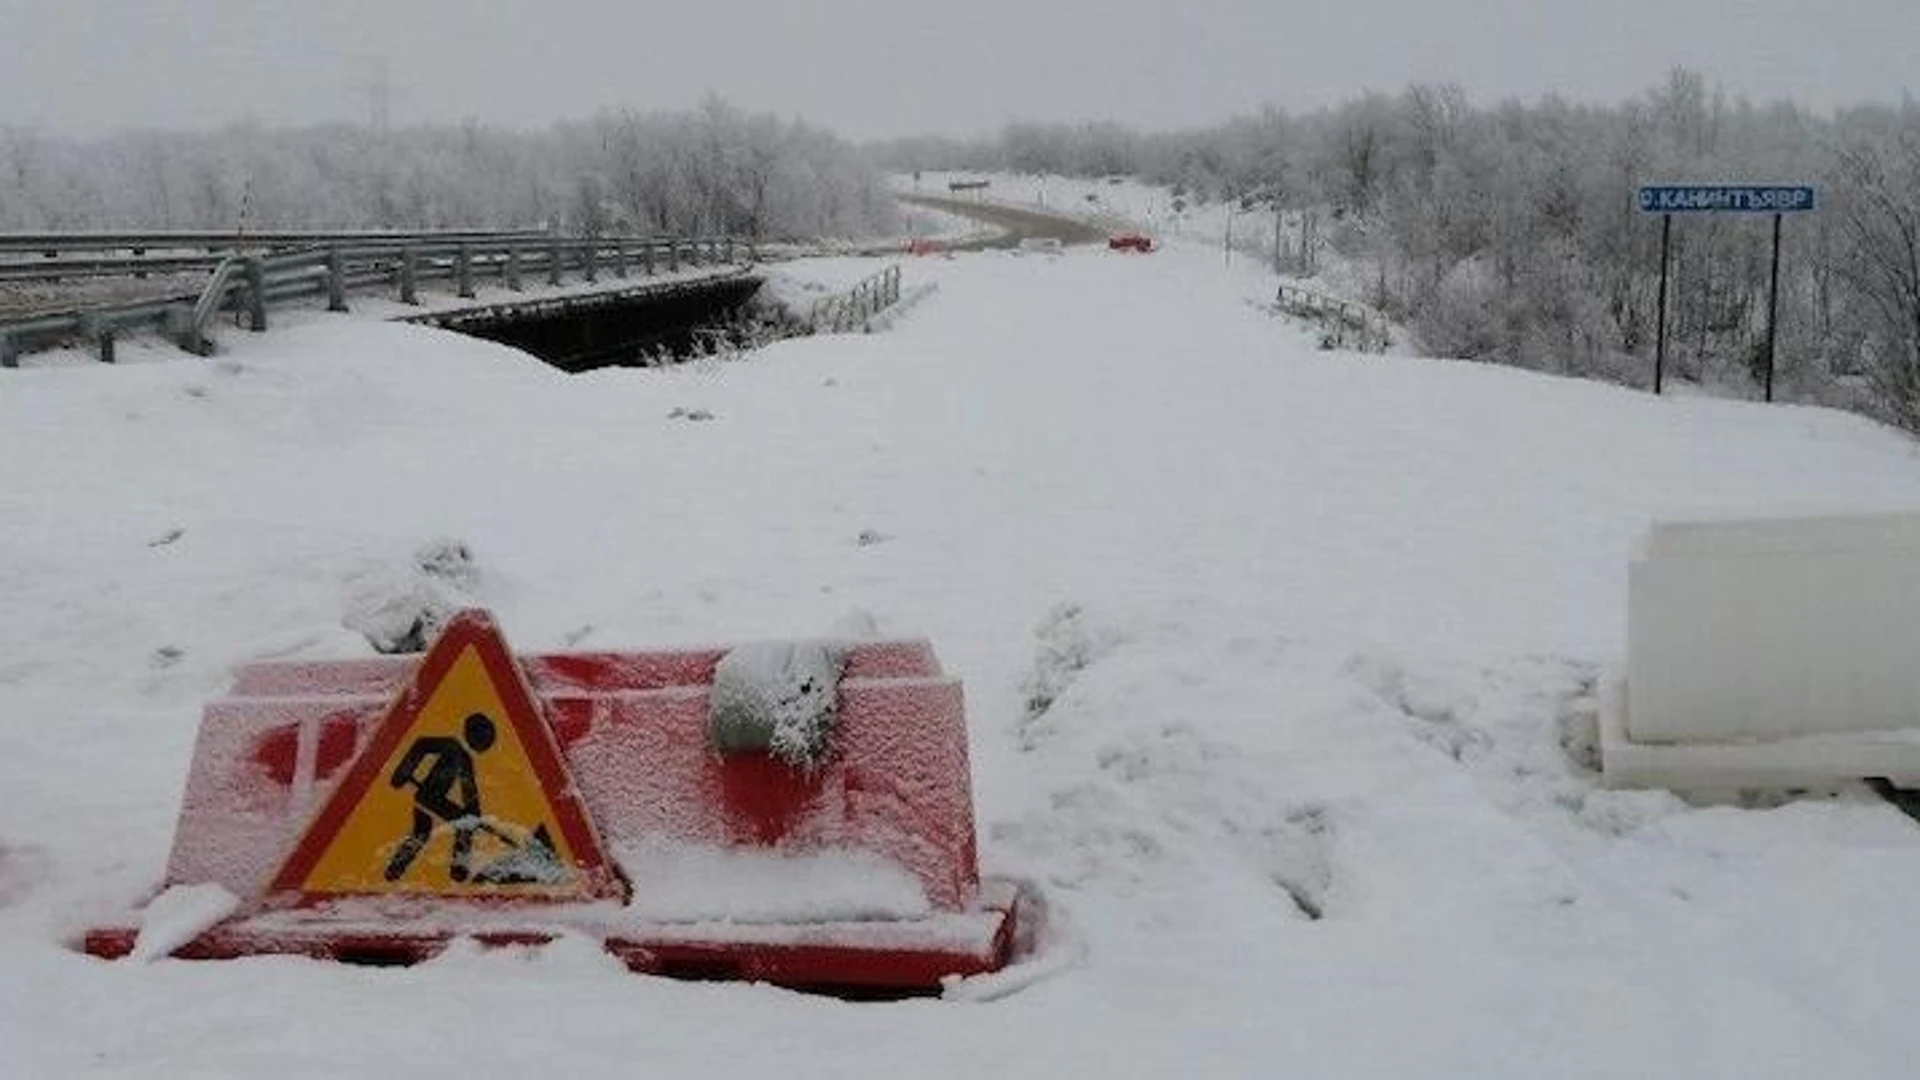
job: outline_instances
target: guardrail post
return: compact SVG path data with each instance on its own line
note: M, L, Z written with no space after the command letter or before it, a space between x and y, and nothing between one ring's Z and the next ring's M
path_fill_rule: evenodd
M548 275L548 285L557 286L562 282L563 248L560 241L556 240L550 243Z
M624 239L616 239L615 244L615 274L617 278L625 279L628 275L628 268L627 247Z
M516 243L509 243L507 251L504 272L508 289L517 292L521 291L523 287L521 276L520 253L520 245Z
M417 293L417 253L411 245L402 247L400 269L400 278L401 302L412 305L419 304Z
M254 332L265 332L268 328L264 260L256 256L247 258L244 264L248 290L249 329Z
M677 237L669 241L669 271L677 273L680 269L680 242Z
M82 315L77 327L83 335L91 339L96 346L98 358L102 363L111 364L115 362L114 326L103 314Z
M472 254L470 245L461 242L456 248L456 272L457 294L460 298L473 298L475 294L474 289L472 269Z
M333 246L328 249L327 258L327 276L328 310L332 312L344 312L348 310L344 297L345 289L345 280L344 259L338 246Z
M167 307L164 316L164 328L167 336L182 350L195 355L205 356L209 353L192 305L177 304Z
M585 281L590 284L597 281L597 260L599 243L597 239L588 239L584 245L582 251L582 272Z
M642 249L643 269L645 275L651 277L655 272L655 242L649 239L643 243Z
M0 368L18 368L18 352L11 335L0 331Z

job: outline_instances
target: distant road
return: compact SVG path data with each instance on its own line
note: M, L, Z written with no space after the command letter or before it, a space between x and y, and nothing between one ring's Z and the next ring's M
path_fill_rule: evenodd
M941 245L946 250L972 250L1015 247L1026 238L1051 238L1067 245L1103 242L1107 236L1103 230L1073 219L1038 210L1011 207L957 198L919 195L897 195L901 202L967 218L1004 230L1004 235L993 238Z

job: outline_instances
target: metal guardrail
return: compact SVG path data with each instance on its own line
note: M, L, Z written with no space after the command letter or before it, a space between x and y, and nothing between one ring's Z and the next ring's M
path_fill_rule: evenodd
M0 282L62 282L72 280L118 277L145 277L210 272L226 253L205 253L190 255L138 255L122 257L77 258L59 257L16 261L0 260Z
M815 301L810 309L807 322L812 333L842 333L869 329L870 319L901 299L901 268L895 264L866 278L845 292Z
M332 245L392 242L483 242L513 238L531 240L551 235L544 230L438 230L416 231L366 230L314 230L258 232L166 230L112 233L98 232L0 233L0 278L19 279L45 274L50 277L60 276L67 264L55 262L76 255L93 255L97 258L73 261L75 266L96 263L109 265L124 264L137 269L145 256L164 262L160 253L172 253L171 258L215 262L224 254L239 251L271 251ZM114 252L126 253L119 257L105 257Z
M1313 322L1324 330L1323 345L1330 348L1348 348L1369 352L1382 352L1391 342L1390 325L1385 316L1370 307L1283 283L1277 290L1276 306L1284 313Z
M116 338L130 332L159 330L184 349L203 356L211 352L210 327L221 311L242 311L251 330L265 331L269 306L324 297L329 311L345 311L347 294L373 286L395 288L402 303L418 304L420 284L436 280L452 281L460 298L474 298L477 282L490 279L519 292L530 276L557 287L569 271L592 283L604 272L623 279L636 270L645 274L754 260L753 245L730 238L560 238L541 234L478 234L354 235L351 240L278 252L236 252L214 261L206 286L197 292L0 321L0 367L16 367L19 354L84 339L95 344L102 362L113 362Z

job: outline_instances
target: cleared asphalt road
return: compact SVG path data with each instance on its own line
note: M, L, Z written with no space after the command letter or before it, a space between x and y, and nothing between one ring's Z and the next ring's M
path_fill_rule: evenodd
M1069 244L1102 243L1108 234L1103 230L1079 221L1036 210L1011 207L957 198L916 195L899 195L900 202L968 218L1004 230L1004 234L993 238L941 245L948 250L971 250L1014 247L1026 238L1050 238Z

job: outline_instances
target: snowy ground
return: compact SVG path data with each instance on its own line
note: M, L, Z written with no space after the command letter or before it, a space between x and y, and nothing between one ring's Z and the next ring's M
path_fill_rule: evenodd
M817 257L788 263L774 263L762 268L767 281L758 297L763 300L776 300L793 311L804 313L817 301L849 290L887 267L907 260L908 256L903 252L888 257L868 256Z
M993 254L907 261L907 284L941 287L891 334L791 340L739 362L564 376L512 351L430 330L312 314L261 337L228 331L213 362L123 345L121 366L55 365L0 378L0 1076L603 1075L1477 1077L1911 1077L1920 1049L1904 989L1920 955L1909 899L1920 885L1920 828L1862 793L1755 808L1689 806L1665 794L1601 792L1590 770L1590 683L1621 652L1630 546L1660 509L1880 508L1920 506L1920 453L1895 434L1833 411L1670 399L1497 368L1327 353L1257 308L1268 279L1178 246L1145 258L1082 250L1046 259ZM860 610L894 633L927 635L967 687L985 868L1034 880L1058 916L1040 959L1055 975L1003 999L850 1004L754 986L687 984L627 976L585 942L504 954L463 949L416 969L358 969L304 961L99 963L64 947L85 925L118 915L160 878L200 705L247 658L368 654L342 620L383 590L407 587L413 551L442 536L469 544L480 572L469 588L522 649L656 645L814 634Z

